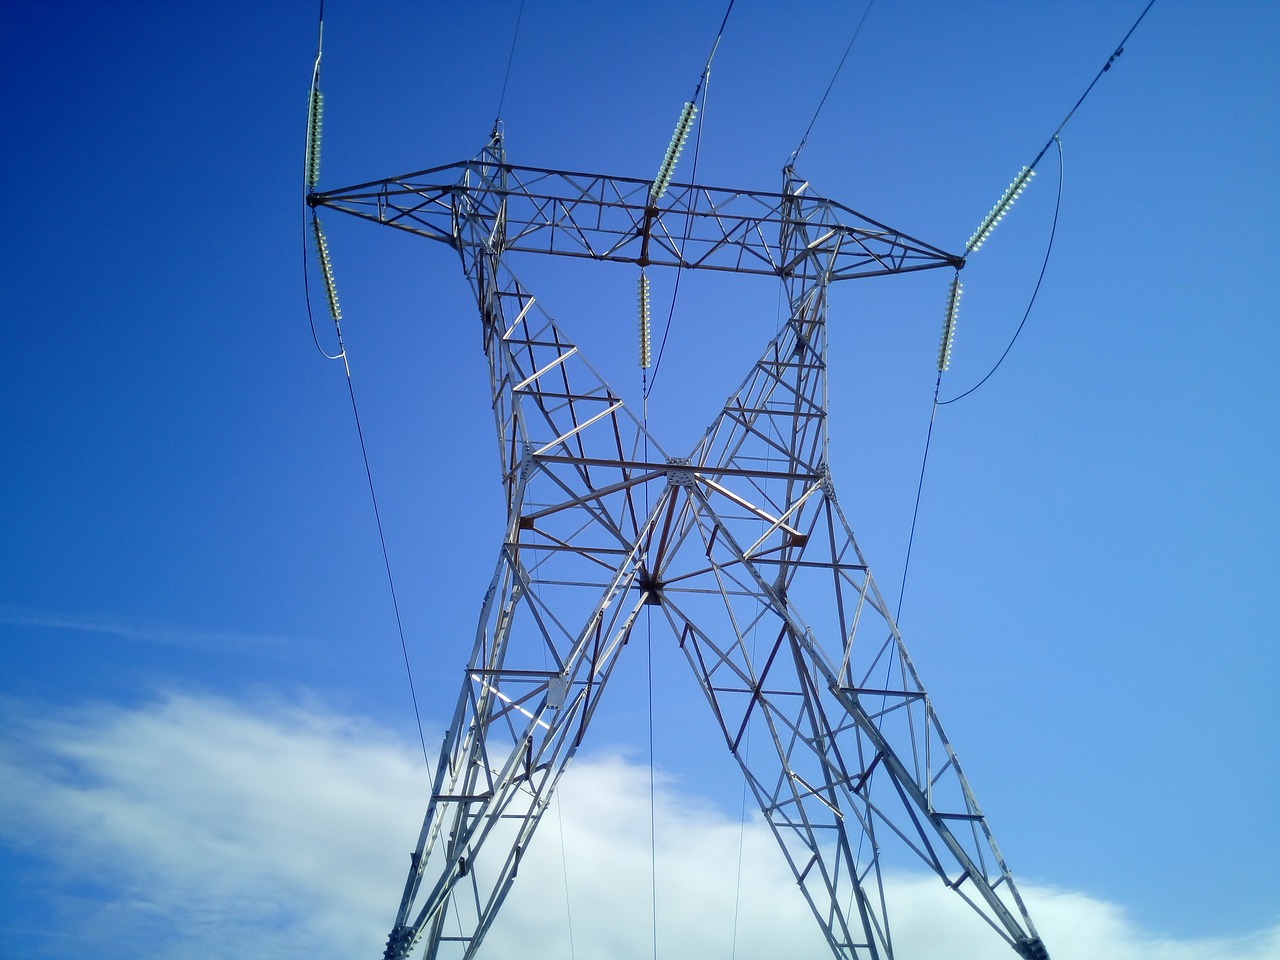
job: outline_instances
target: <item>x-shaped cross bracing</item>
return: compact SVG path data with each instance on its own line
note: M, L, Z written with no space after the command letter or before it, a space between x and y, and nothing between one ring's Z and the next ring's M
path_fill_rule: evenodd
M642 618L666 624L687 658L717 723L836 958L892 958L882 857L908 849L963 898L1024 958L1047 957L838 501L827 466L826 291L833 279L960 264L960 260L815 196L791 174L781 195L677 186L667 207L656 209L636 181L508 166L496 137L475 161L434 170L459 172L456 183L426 183L424 173L317 195L311 201L444 241L457 249L478 298L508 507L508 522L455 712L434 775L435 784L385 958L405 957L420 942L426 957L473 957L492 923L562 773L581 742L633 629ZM778 275L786 288L790 315L688 457L669 456L504 264L504 253L517 250ZM684 229L671 228L673 211L685 215Z

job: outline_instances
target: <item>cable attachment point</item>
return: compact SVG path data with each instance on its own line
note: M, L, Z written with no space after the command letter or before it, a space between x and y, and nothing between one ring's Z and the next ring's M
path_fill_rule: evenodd
M342 318L326 239L319 220L313 211L312 221L313 231L327 299L331 316L336 325Z
M685 102L675 129L657 174L650 188L649 200L652 204L664 195L670 182L677 161L690 133L692 123L696 113L696 105L692 102Z
M1018 175L1005 191L998 202L986 216L967 243L965 249L967 254L976 251L983 243L1020 195L1035 174L1031 167L1023 167Z
M639 281L638 301L639 311L639 356L641 369L648 369L650 365L650 306L649 283L647 276L642 270Z
M940 374L948 369L957 319L959 301L962 293L962 286L958 271L951 282L938 357L937 370Z

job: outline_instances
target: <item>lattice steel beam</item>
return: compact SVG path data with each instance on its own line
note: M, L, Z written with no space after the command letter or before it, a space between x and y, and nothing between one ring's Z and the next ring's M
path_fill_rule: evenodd
M383 957L398 960L421 944L424 957L474 958L518 872L521 858L614 673L632 629L642 614L669 625L835 957L841 960L891 960L893 951L882 871L884 857L917 858L962 898L1024 959L1048 957L838 501L827 462L826 293L833 280L962 264L961 260L819 198L789 172L781 194L673 186L661 210L647 203L648 182L510 166L496 137L474 161L319 195L312 202L447 243L458 251L476 295L488 361L508 521L399 910ZM504 262L511 250L776 275L785 286L790 315L689 456L671 457L592 368Z
M810 253L830 259L830 270L822 275L824 282L963 265L963 259L868 218L840 204L817 196L804 184L795 195L672 183L659 205L649 201L650 181L487 162L481 158L313 195L310 202L445 243L459 250L472 240L464 235L464 209L500 230L503 251L550 254L627 263L818 279L809 273L816 261ZM808 226L812 250L783 250L778 241L787 222Z

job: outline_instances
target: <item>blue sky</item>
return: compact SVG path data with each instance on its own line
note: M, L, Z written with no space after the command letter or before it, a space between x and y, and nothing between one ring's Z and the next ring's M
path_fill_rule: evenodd
M3 265L0 510L0 884L0 957L231 955L380 953L426 796L411 706L342 370L313 349L301 297L301 165L316 12L313 4L9 4L0 15L8 224ZM1064 189L1056 242L1036 307L1007 361L983 389L938 413L901 624L908 645L1054 957L1259 959L1280 953L1277 859L1277 501L1275 243L1280 147L1280 10L1271 3L1159 1L1064 132ZM943 248L957 251L1014 174L1034 157L1141 10L1141 3L955 4L878 0L797 165L818 192ZM353 372L430 745L451 708L503 524L479 327L455 255L443 248L331 214L327 219ZM512 162L651 177L721 21L722 5L526 2L502 116ZM465 159L480 148L495 117L518 4L329 3L326 10L324 188ZM832 465L845 509L884 589L898 592L949 276L939 272L842 284L830 302ZM740 786L681 659L655 648L662 938L728 952L735 876L701 872L746 850L742 905L787 901L758 836L739 827ZM863 4L737 2L715 59L701 131L698 181L773 191L864 9ZM565 786L562 870L545 839L547 888L570 889L578 952L648 950L649 923L624 895L647 856L643 663L637 658ZM691 445L774 328L775 287L685 276L651 409L653 428L673 449ZM976 383L1006 346L1035 283L1053 215L1058 165L1051 153L1023 198L969 265L946 398ZM617 390L635 397L634 272L538 259L514 266ZM901 914L922 939L900 943L902 960L928 955L930 929L952 929L904 874ZM557 946L563 934L526 893L500 936ZM808 919L783 909L773 927L740 933L739 957L780 929L799 944ZM715 932L680 911L690 901L720 912ZM670 277L655 275L655 304L670 296Z

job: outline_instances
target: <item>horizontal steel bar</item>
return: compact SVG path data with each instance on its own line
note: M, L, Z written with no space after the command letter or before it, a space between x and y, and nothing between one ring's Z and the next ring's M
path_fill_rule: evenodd
M534 457L541 462L655 471L663 474L678 470L691 472L696 476L728 476L805 481L816 481L822 478L817 473L776 470L763 470L717 466L705 466L636 460L610 459L543 454Z
M491 243L490 230L472 228L499 225L497 241L503 250L653 265L833 281L963 265L965 260L807 190L791 194L672 183L660 207L649 200L649 180L504 164L478 159L310 195L307 201L461 248ZM800 246L784 238L797 236Z

